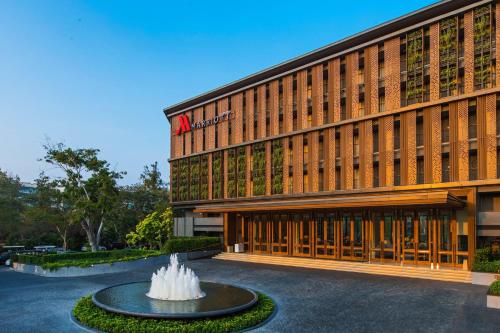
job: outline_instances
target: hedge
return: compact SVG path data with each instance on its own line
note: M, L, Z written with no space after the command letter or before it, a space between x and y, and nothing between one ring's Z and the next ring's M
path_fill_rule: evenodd
M172 253L189 252L207 249L208 248L220 248L221 242L220 237L207 237L203 236L201 237L179 237L173 238L167 241L164 246L162 250L167 253Z
M479 272L500 273L500 253L492 251L493 250L490 247L477 250L472 268L473 271Z
M118 250L91 252L84 252L61 254L50 254L30 255L20 254L15 256L13 261L24 264L37 265L43 268L52 270L64 267L74 266L79 267L90 267L91 265L109 263L121 261L130 261L148 257L157 256L164 254L160 251L133 249L126 249L124 250Z
M258 302L250 309L238 314L218 318L195 320L177 320L141 318L110 313L103 310L94 305L90 296L83 297L78 301L73 310L73 315L75 319L85 326L102 331L112 333L142 333L151 332L172 333L176 332L191 333L196 333L201 332L208 333L237 332L257 325L268 319L274 311L275 307L273 300L264 294L258 293Z
M500 280L495 280L497 281L493 282L489 288L488 294L496 296L500 296Z

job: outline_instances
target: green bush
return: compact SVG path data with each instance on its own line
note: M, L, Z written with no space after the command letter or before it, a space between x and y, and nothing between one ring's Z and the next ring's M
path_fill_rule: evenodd
M490 285L489 292L487 292L491 295L498 296L500 296L500 280L498 280L494 282Z
M31 255L21 254L17 255L12 259L16 262L24 264L37 265L45 269L54 270L63 267L75 266L78 267L90 267L91 265L135 260L143 258L162 255L162 251L157 251L134 249L127 249L123 250L118 250L91 252L84 252L61 254L45 254Z
M265 295L258 293L258 303L250 309L238 314L217 318L211 319L191 320L193 321L151 319L141 318L109 313L97 307L92 303L91 296L83 297L78 301L73 310L73 315L78 321L86 326L106 332L114 333L131 332L137 333L146 332L159 332L168 333L172 332L195 333L201 332L208 333L230 332L241 331L250 327L256 326L266 320L274 311L275 305L271 298Z
M473 271L479 272L500 273L500 253L491 251L493 250L490 247L477 250L472 268Z
M177 237L171 239L166 242L163 248L163 252L170 253L189 252L211 248L217 248L221 246L221 242L219 237Z

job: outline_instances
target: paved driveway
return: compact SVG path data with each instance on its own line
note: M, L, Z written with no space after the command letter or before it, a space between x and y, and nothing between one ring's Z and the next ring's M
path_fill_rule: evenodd
M452 283L338 272L259 265L206 259L189 262L189 266L193 268L202 280L231 283L249 287L266 293L275 299L278 305L278 312L271 322L255 331L264 332L475 332L500 332L500 310L487 309L485 305L486 287ZM78 332L82 331L70 321L70 310L78 298L113 284L149 279L154 267L148 270L78 278L46 278L14 272L4 268L0 269L0 332Z

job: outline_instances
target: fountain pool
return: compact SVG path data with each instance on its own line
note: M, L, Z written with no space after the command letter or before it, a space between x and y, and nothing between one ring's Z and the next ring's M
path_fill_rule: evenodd
M200 281L191 269L178 264L177 255L171 255L170 262L167 268L163 267L153 274L151 281L136 282L118 285L103 289L94 294L92 300L95 305L109 312L117 313L132 316L151 318L186 319L204 318L227 315L243 311L251 307L257 302L258 296L251 290L231 285Z

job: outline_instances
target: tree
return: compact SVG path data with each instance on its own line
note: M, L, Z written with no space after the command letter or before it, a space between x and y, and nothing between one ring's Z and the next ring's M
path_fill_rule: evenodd
M86 234L88 241L93 252L98 250L101 237L105 224L111 215L115 203L118 197L118 191L117 180L122 178L125 172L118 172L111 170L108 162L98 158L99 149L72 149L61 143L54 145L49 143L44 146L46 154L43 160L48 163L55 166L63 172L64 176L56 180L68 200L68 204L72 209L71 214L74 219L79 222Z
M147 189L152 191L156 191L164 188L165 183L163 181L161 177L161 173L158 168L158 162L156 161L149 166L145 166L143 172L140 176L141 181L143 182L143 186Z
M64 250L68 250L68 233L75 220L75 218L68 193L58 188L58 182L49 178L43 172L36 181L36 191L28 197L29 207L26 211L25 216L26 222L30 222L37 225L46 224L53 228L57 233L57 235L61 238Z
M161 212L156 211L146 216L142 221L138 223L135 230L127 234L127 242L132 245L147 244L149 248L154 248L161 249L166 241L173 235L173 214L171 208L168 208Z
M11 242L15 240L15 234L19 232L18 227L22 220L22 213L24 209L24 205L20 195L21 184L18 177L9 175L8 173L0 169L0 241L9 241Z

